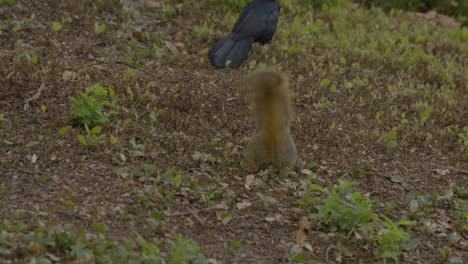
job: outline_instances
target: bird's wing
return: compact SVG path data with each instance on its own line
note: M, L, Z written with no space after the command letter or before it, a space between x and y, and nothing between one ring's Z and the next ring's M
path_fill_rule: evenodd
M234 26L232 31L234 39L242 39L252 37L256 37L263 32L270 23L276 23L278 19L279 14L279 10L277 2L270 2L268 3L262 3L262 5L247 5L242 12L238 20Z

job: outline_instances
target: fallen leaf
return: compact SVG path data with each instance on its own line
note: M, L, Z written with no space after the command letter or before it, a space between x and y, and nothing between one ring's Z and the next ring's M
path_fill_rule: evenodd
M27 246L26 248L27 252L40 255L46 251L46 248L44 246L33 241L30 241Z
M175 54L179 52L178 51L175 45L168 41L165 41L165 43L168 48L171 52Z
M214 208L219 209L228 210L229 208L228 202L226 201L222 201L214 206L216 207Z
M250 190L250 187L252 183L253 183L255 179L255 175L251 174L249 175L247 175L245 181L245 185L244 185L247 190Z
M36 154L33 154L31 158L31 162L34 164L35 164L38 158Z
M409 210L414 213L415 212L419 209L419 204L417 200L412 200L409 204Z
M304 216L303 215L299 221L299 224L298 225L299 229L303 230L307 230L307 231L311 229L312 225L312 224L308 219L308 218Z
M221 222L223 225L227 225L233 218L230 216L226 217L221 220Z
M397 183L401 183L405 181L404 177L400 176L392 176L391 179L391 181Z
M313 252L313 248L311 244L309 243L304 243L304 246L302 246L311 252Z
M300 229L296 231L296 243L302 247L304 244L306 237L306 236L305 232L301 229Z
M449 189L445 194L444 196L448 199L454 198L452 197L454 196L453 187L454 187L452 183L449 187Z
M65 81L70 81L76 79L76 74L77 76L76 72L68 71L64 71L62 75L62 79Z
M240 210L251 206L252 204L252 203L246 200L245 201L237 203L236 205L238 210Z

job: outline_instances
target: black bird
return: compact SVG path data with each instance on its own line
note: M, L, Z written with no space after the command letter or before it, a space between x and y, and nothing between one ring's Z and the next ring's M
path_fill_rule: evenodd
M215 43L208 53L208 57L213 64L218 67L225 68L235 67L241 64L247 57L251 49L254 42L258 42L264 44L270 42L276 30L280 9L276 0L252 0L242 11L230 34Z

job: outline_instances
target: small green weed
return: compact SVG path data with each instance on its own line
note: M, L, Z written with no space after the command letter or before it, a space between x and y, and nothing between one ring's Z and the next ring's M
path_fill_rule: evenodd
M106 110L109 108L116 108L115 103L117 99L114 90L110 88L105 88L99 84L94 85L86 88L86 93L80 92L79 96L75 98L70 98L72 106L71 113L71 117L81 125L90 127L101 126L109 122L110 115L119 113L114 110Z
M321 186L314 184L309 184L309 189L313 193L306 193L299 202L305 209L308 214L309 218L314 219L322 223L332 229L336 229L340 231L348 232L368 224L377 219L377 216L371 211L372 201L363 198L361 193L351 191L351 187L358 184L355 182L348 182L340 180L338 185L329 190ZM322 192L326 197L320 197L315 195L314 192Z
M361 237L365 238L367 243L373 247L374 255L380 259L397 259L404 249L409 249L414 247L418 241L414 239L407 233L399 229L398 226L403 225L412 225L411 221L400 221L396 223L384 215L379 216L372 211L372 205L374 201L364 198L361 192L353 192L351 187L358 184L355 182L349 182L342 180L343 176L338 180L338 184L330 190L319 185L315 184L309 184L309 189L298 202L304 209L310 219L314 219L324 228L330 231L337 230L345 238L351 238L354 233L357 237Z
M20 223L14 224L7 220L1 220L0 225L0 255L3 260L10 260L15 263L50 263L54 262L61 263L146 263L154 263L159 264L168 263L172 264L189 263L208 263L206 259L200 252L198 245L191 240L180 237L175 237L154 243L147 242L142 236L137 234L136 242L130 239L108 239L105 235L108 229L105 225L97 223L93 225L94 231L92 235L81 228L76 229L71 226L60 226L50 222L39 222L39 227L31 231L27 231L28 227ZM158 246L162 243L170 244L167 253ZM97 239L89 239L93 236Z

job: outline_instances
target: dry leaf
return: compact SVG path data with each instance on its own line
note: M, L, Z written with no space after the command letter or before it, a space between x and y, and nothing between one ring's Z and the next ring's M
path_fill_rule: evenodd
M228 210L229 208L228 202L226 201L222 201L214 206L216 207L214 208L219 209Z
M252 203L246 200L245 201L237 203L236 205L238 210L240 210L251 206L252 204Z
M31 162L34 164L35 164L38 158L36 154L33 154L31 158Z
M414 213L415 212L419 209L419 204L417 200L412 200L409 205L409 210Z
M445 196L448 200L449 199L453 198L454 195L453 190L454 185L452 184L450 184L449 189L445 194Z
M299 226L298 224L299 229L303 230L307 230L307 231L311 229L312 225L312 223L306 218L308 217L302 216L299 222Z
M62 75L62 78L64 81L68 81L76 79L76 74L77 76L76 72L68 71L64 71Z
M30 241L27 246L26 249L29 253L37 254L39 255L45 252L46 250L46 248L44 246L33 241Z
M250 190L250 185L254 182L255 178L255 175L251 174L249 175L247 175L245 181L245 188L248 190Z
M165 43L168 48L171 52L175 54L179 52L178 51L175 45L174 45L170 42L169 41L165 41Z
M309 243L304 243L304 246L302 246L311 252L313 252L313 248L311 244Z
M434 169L433 171L440 175L444 176L445 175L449 173L450 171L447 169Z
M296 232L296 243L300 245L302 247L304 244L306 237L306 231L310 230L310 229L312 225L310 221L304 216L303 215L299 221L298 228L298 229Z
M300 229L296 231L296 243L302 247L304 244L306 237L306 236L305 232L301 229Z
M226 217L221 220L221 222L223 225L227 225L233 218L230 216Z

